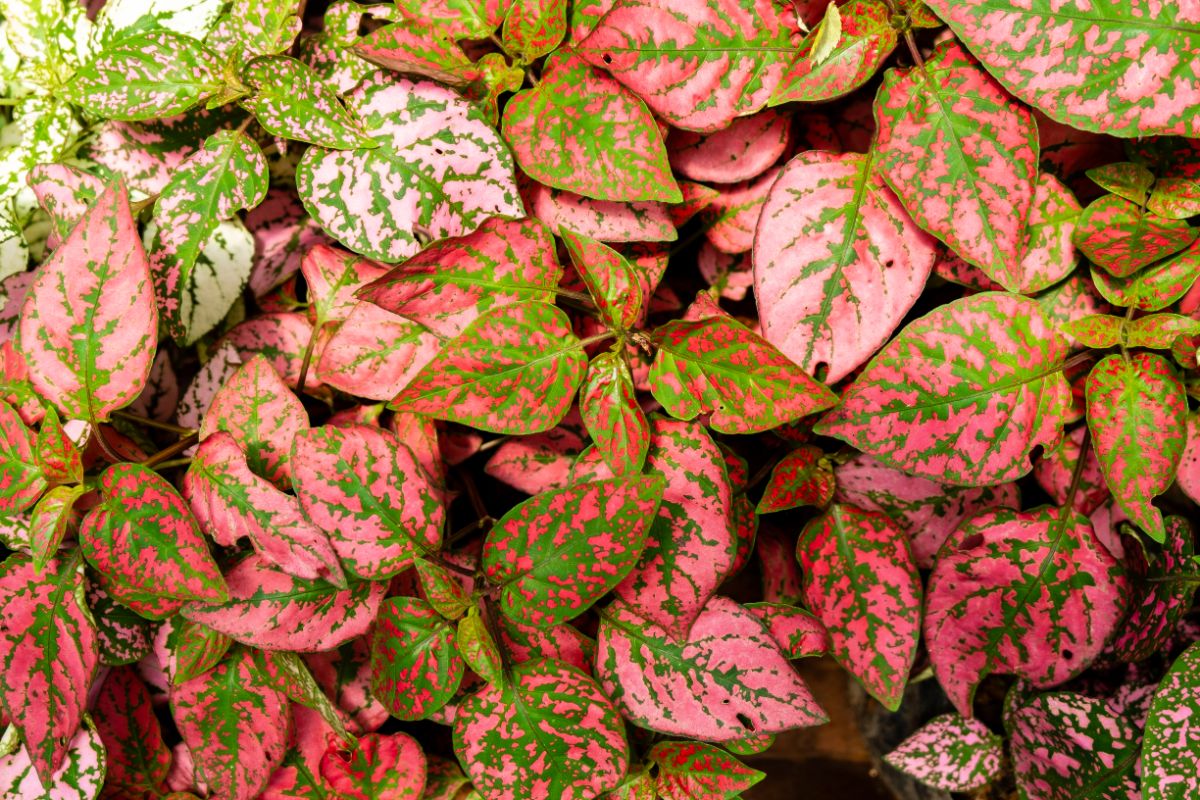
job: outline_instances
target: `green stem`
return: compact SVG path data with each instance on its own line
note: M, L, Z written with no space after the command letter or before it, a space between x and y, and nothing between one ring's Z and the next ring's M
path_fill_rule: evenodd
M153 467L174 457L199 441L199 433L194 433L181 439L174 444L152 455L141 462L142 466L149 467Z

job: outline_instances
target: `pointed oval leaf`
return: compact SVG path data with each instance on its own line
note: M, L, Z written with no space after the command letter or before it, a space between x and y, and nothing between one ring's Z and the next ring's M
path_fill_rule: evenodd
M158 793L163 790L171 763L171 753L164 742L148 689L132 665L110 671L99 692L92 713L106 752L106 786L127 791L132 797L147 792Z
M99 483L103 500L88 513L80 527L80 542L83 553L91 565L110 580L109 587L118 601L124 597L173 599L191 601L224 602L230 597L219 570L186 503L169 482L147 467L126 463L111 466L100 476Z
M1170 362L1159 354L1139 351L1127 355L1113 354L1100 361L1089 373L1086 386L1088 427L1092 432L1095 450L1107 484L1117 502L1136 524L1160 543L1165 535L1161 513L1150 502L1172 484L1186 444L1187 401L1183 386Z
M797 557L802 567L804 600L829 632L830 652L883 706L896 711L901 701L920 638L921 581L906 538L892 520L877 512L869 512L837 503L804 528L797 545Z
M879 128L876 141L880 170L918 224L950 246L952 250L1006 288L1015 291L1021 286L1020 264L1022 235L1034 196L1038 157L1037 129L1030 111L1012 102L998 83L979 67L956 42L941 45L922 66L907 72L890 71L885 77L876 113Z
M322 581L302 580L277 570L257 555L251 555L234 566L225 576L231 598L228 603L211 605L193 604L185 606L181 612L186 619L203 624L249 646L269 650L319 651L332 649L353 638L365 633L374 619L387 588L383 583L354 582L344 590Z
M980 682L989 674L1015 674L1042 688L1054 686L1081 672L1095 659L1124 616L1127 581L1121 566L1098 540L1088 519L1072 510L1044 507L1026 513L1004 509L985 512L963 523L945 542L928 584L924 631L935 673L960 714L971 717L973 696Z
M607 73L593 66L568 47L547 59L538 86L517 94L504 106L503 133L524 173L541 183L597 200L678 202L683 199L672 175L662 135L646 104Z
M379 145L371 149L333 150L312 146L297 165L297 189L308 211L328 233L356 252L387 261L397 261L420 252L421 241L470 234L491 216L522 217L523 207L515 185L511 156L477 108L449 89L427 81L415 82L376 70L346 97L347 106L362 119L364 131Z
M773 466L765 488L756 509L758 514L787 510L803 506L825 506L832 500L837 486L833 472L820 462L824 454L818 447L804 445L789 452Z
M580 415L588 431L608 466L617 475L637 473L641 471L649 449L650 429L644 413L637 401L633 379L628 366L618 353L610 351L598 356L591 361L586 378L579 394Z
M1170 349L1175 341L1182 336L1190 337L1200 333L1200 320L1175 314L1162 313L1134 319L1127 328L1127 343L1129 347L1147 347L1157 349Z
M1200 710L1200 644L1193 644L1178 657L1158 687L1145 723L1145 737L1142 749L1142 781L1146 796L1162 800L1184 800L1200 792L1200 778L1195 769L1196 738L1191 720Z
M774 106L793 101L816 102L831 100L849 93L870 79L895 48L899 37L891 22L891 13L888 6L878 0L852 0L839 8L840 25L837 32L825 31L829 23L825 20L809 35L795 52L794 59L771 94L769 105ZM819 41L826 45L819 54L817 45Z
M35 437L16 410L6 402L0 399L0 514L10 515L32 507L47 488L48 482L35 454Z
M753 113L765 106L791 57L796 20L790 7L782 8L764 0L619 0L577 47L580 54L594 66L609 70L623 84L644 99L654 113L679 128L709 132L725 127L736 117Z
M429 604L416 598L392 597L383 602L371 633L370 648L371 691L393 716L403 720L423 719L442 707L456 694L465 672L465 665L457 650L455 629Z
M292 466L296 494L307 517L329 535L335 551L351 573L366 580L383 580L410 566L415 557L439 549L445 514L440 496L421 471L412 452L389 432L363 425L340 427L323 426L300 434L293 445Z
M69 164L42 164L29 171L27 181L37 197L38 203L51 219L54 231L47 242L52 247L66 239L70 231L104 189L104 182L99 178Z
M370 303L359 302L324 345L316 365L316 374L322 383L349 394L373 400L387 401L399 394L440 349L440 341L437 336L418 323L391 313Z
M770 343L730 317L722 315L693 321L674 320L656 330L654 336L658 348L649 376L652 393L672 417L691 419L702 413L711 414L709 425L715 430L728 433L753 433L768 430L828 408L837 403L837 397L824 385L815 381Z
M127 606L116 601L101 585L99 580L88 579L86 587L86 599L93 618L96 623L101 663L107 666L116 666L135 663L150 653L152 647L150 626L147 620Z
M538 660L513 667L512 682L501 687L493 684L464 700L454 721L454 747L478 791L489 800L517 800L540 796L570 800L587 800L616 787L628 767L628 749L622 723L612 703L589 676L566 664L551 660Z
M1200 52L1200 12L1189 4L1174 4L1157 9L1152 25L1146 25L1146 7L1137 0L1114 0L1100 4L1076 3L1066 7L1050 0L1023 2L1016 0L930 0L928 4L1010 92L1054 119L1080 129L1125 137L1153 134L1200 136L1200 123L1193 113L1200 82L1188 67L1193 53Z
M738 797L744 791L755 785L765 777L763 773L748 767L724 751L712 745L696 742L669 741L656 744L647 754L647 760L659 767L654 786L661 800L692 800L699 797L708 800L727 800Z
M1003 739L991 732L982 722L955 714L944 714L933 719L907 738L894 750L885 756L885 761L893 767L916 778L924 784L948 792L971 792L984 786L1000 775L1003 752Z
M755 295L759 305L764 337L809 373L835 384L865 362L891 335L922 291L934 263L933 239L919 229L880 175L877 156L814 152L801 153L786 164L765 202L753 246Z
M69 743L78 731L98 663L98 643L95 625L84 600L84 586L81 564L77 555L66 560L52 559L39 574L28 557L15 553L0 564L0 662L5 678L0 684L0 704L7 718L17 726L38 777L44 786L52 785L53 776L67 760Z
M69 740L65 762L45 785L33 768L26 749L22 746L13 753L0 757L0 796L23 800L95 800L104 788L110 784L106 782L106 748L99 735L89 727L81 727Z
M643 302L649 299L651 289L646 274L615 250L595 240L561 227L558 233L565 243L573 264L592 298L603 315L604 322L612 328L626 329L635 325L643 316Z
M982 486L1014 480L1030 472L1029 454L1036 447L1057 443L1070 403L1070 388L1058 369L1070 351L1035 301L1005 293L980 293L947 304L906 326L870 363L843 396L842 404L827 414L817 426L818 433L838 437L888 465L922 477L965 486Z
M70 418L105 422L111 412L132 403L145 386L153 361L157 336L158 316L148 261L130 211L126 189L120 182L109 186L92 205L67 238L39 268L22 307L20 325L20 349L29 368L29 378L36 389Z
M712 597L683 641L678 643L666 630L640 617L624 602L613 603L603 613L597 647L597 674L602 686L628 720L655 732L721 742L754 734L772 733L824 723L827 718L770 634L754 614L726 597Z
M319 244L306 251L299 266L307 288L307 298L317 327L347 319L357 303L356 291L387 273L385 266L342 249L323 244Z
M85 493L83 486L56 486L46 493L33 509L29 525L30 551L36 570L41 570L49 559L56 554L70 525L75 521L73 509L76 500Z
M1200 235L1200 228L1192 228L1186 221L1166 219L1144 211L1138 204L1114 195L1106 195L1091 203L1080 215L1072 238L1075 244L1087 258L1115 277L1128 277L1144 267L1187 248Z
M253 651L240 647L235 649L212 670L173 688L171 692L171 707L181 735L195 762L197 776L220 800L251 800L264 788L272 772L283 760L291 724L287 695L272 685L256 663Z
M471 606L472 600L464 584L464 578L433 561L418 557L413 563L420 582L421 594L438 613L449 620L457 619Z
M481 555L484 574L493 585L501 586L500 608L507 616L519 622L540 627L563 623L579 615L624 579L640 558L650 527L656 518L666 483L660 476L613 479L580 484L561 490L539 494L512 509L490 530Z
M215 72L217 58L207 47L191 37L163 29L159 29L120 38L110 44L89 63L78 70L73 77L60 91L62 97L103 119L131 121L168 117L190 109L222 88L222 80Z
M491 635L486 624L474 608L468 615L458 620L456 634L458 651L466 665L488 684L502 684L505 680L503 672L503 660L497 643Z
M201 443L195 454L183 481L183 493L202 528L219 544L231 547L244 537L249 539L255 551L282 571L303 579L325 578L338 585L345 585L345 575L329 536L302 514L300 503L295 497L284 493L251 471L245 455L230 434L222 431L214 434Z
M725 184L751 180L766 171L787 149L790 142L791 116L775 110L765 110L756 114L736 119L728 126L708 135L703 135L688 131L672 130L668 140L670 163L675 170L694 181L699 181ZM692 183L689 191L702 192L706 188ZM689 189L682 186L686 203Z
M1071 273L1078 260L1073 241L1082 209L1070 189L1052 175L1043 172L1038 178L1034 196L1023 237L1023 249L1019 267L1020 279L1019 290L1023 293L1038 292L1057 283Z
M426 783L426 758L418 742L408 734L396 733L385 735L372 733L360 738L346 759L338 749L328 749L320 763L321 775L338 797L377 800L422 800Z
M254 90L251 96L242 100L242 104L254 114L259 124L271 134L332 149L370 148L377 145L362 130L360 124L341 104L333 90L321 80L318 74L302 62L285 56L265 56L255 59L241 68L241 76Z
M1145 268L1126 278L1117 278L1098 268L1091 270L1096 289L1103 298L1118 306L1135 308L1142 311L1158 311L1181 299L1195 283L1200 271L1200 239L1181 253Z
M549 303L521 302L495 308L476 319L460 336L448 343L389 405L394 408L416 412L500 434L530 434L550 429L564 417L586 370L586 357L563 312Z
M84 468L82 454L63 427L58 414L52 406L46 412L38 431L36 444L37 450L37 459L47 479L52 483L82 483L84 478Z

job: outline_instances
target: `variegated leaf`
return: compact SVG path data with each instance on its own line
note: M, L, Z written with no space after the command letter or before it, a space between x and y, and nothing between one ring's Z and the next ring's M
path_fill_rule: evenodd
M921 581L905 535L884 514L863 511L852 506L836 504L804 528L797 545L797 556L802 568L805 605L815 613L829 633L830 652L875 698L892 711L899 707L920 638Z
M464 584L463 577L457 575L438 563L424 558L416 558L414 562L414 568L418 576L422 595L439 614L448 619L457 619L471 606L472 600Z
M69 745L80 725L89 691L98 666L98 645L95 624L85 603L82 567L78 555L50 561L39 574L28 557L14 553L0 565L0 661L5 679L0 684L0 707L21 732L21 737L42 786L52 785L54 775L67 760Z
M505 4L492 0L398 0L395 5L402 19L423 19L440 28L455 39L487 39L503 22Z
M765 338L810 374L834 384L865 362L890 336L921 293L934 263L933 239L920 230L879 174L878 154L839 154L810 151L797 156L785 165L765 202L753 243L754 283Z
M514 181L511 157L478 109L447 88L428 82L414 82L377 71L360 83L346 98L348 108L360 117L367 135L378 143L375 148L341 151L312 146L297 166L297 187L306 208L327 232L357 252L387 261L397 261L417 254L425 241L470 234L491 216L521 217L525 212Z
M593 358L579 394L580 415L597 448L613 473L617 475L640 472L645 461L650 443L650 429L644 413L637 401L632 375L626 361L616 352L610 351Z
M839 8L840 27L829 42L828 51L818 55L817 41L823 41L828 23L823 21L804 41L795 53L794 59L771 94L769 105L774 106L793 101L816 102L831 100L849 93L870 79L892 52L898 41L897 30L892 27L889 6L879 0L852 0Z
M786 152L790 143L791 116L779 111L765 110L756 114L734 120L729 126L707 135L674 129L667 140L671 167L691 180L725 184L750 180L763 173ZM684 184L680 184L687 203L698 198L689 196L689 192L696 193L702 197L714 191L699 184Z
M158 598L184 601L223 602L230 598L220 572L187 505L171 484L152 470L137 464L116 464L104 471L99 480L103 501L89 512L81 525L80 540L82 551L92 566L109 579L109 588L117 600Z
M537 87L518 93L505 105L502 132L522 170L540 183L597 200L678 202L683 199L672 175L661 132L646 105L610 75L592 65L568 47L548 58Z
M678 128L708 132L723 128L737 117L757 112L767 103L792 53L792 37L796 32L796 20L791 6L781 7L766 0L618 0L587 37L576 45L579 53L593 65L610 71L615 77L643 99L654 113Z
M501 587L500 608L511 619L542 628L565 622L579 615L624 579L640 558L651 525L656 518L665 487L664 479L657 476L620 478L577 484L565 489L539 494L512 509L490 530L481 555L484 574L491 583Z
M570 483L570 475L575 459L584 448L584 439L576 426L569 427L563 424L542 433L510 439L499 446L484 468L485 473L527 494L534 494L563 488Z
M457 621L456 642L459 653L469 669L489 684L505 684L504 664L498 644L489 631L488 626L481 617L477 608L472 608L467 615Z
M533 218L514 221L494 218L485 222L472 234L433 245L358 292L358 296L389 311L412 319L447 337L457 337L476 317L495 307L525 299L551 303L563 270L556 260L553 236L543 223Z
M302 28L301 14L304 7L302 0L231 0L227 12L223 15L207 39L229 62L242 63L258 55L268 55L286 52Z
M1165 519L1165 537L1161 551L1152 557L1149 571L1151 580L1146 584L1139 603L1134 606L1113 644L1113 648L1122 660L1131 662L1143 660L1164 648L1175 634L1178 626L1192 604L1198 586L1186 577L1194 565L1194 536L1192 526L1182 517L1170 516Z
M24 800L95 800L106 786L106 748L95 731L85 725L65 741L66 755L64 763L48 782L44 783L34 769L26 749L22 746L14 752L0 757L0 797Z
M272 134L333 149L368 149L377 146L375 141L366 136L357 120L342 106L336 95L311 68L301 62L286 56L265 56L253 60L241 68L241 77L255 90L241 104L254 114L259 124Z
M205 439L196 451L183 483L183 493L202 529L219 544L234 547L241 538L248 538L256 552L283 572L304 579L325 579L336 585L345 586L346 578L334 547L326 533L302 514L300 502L252 472L245 454L230 434L220 431Z
M535 660L513 667L510 684L492 684L463 701L454 722L454 749L481 795L490 800L518 800L535 797L587 800L617 786L628 767L628 750L622 722L611 702L590 677L566 664L551 660Z
M384 583L353 582L347 589L340 589L323 581L299 579L277 570L257 555L252 555L237 563L225 576L231 599L228 603L212 605L189 604L181 611L185 618L205 625L249 646L270 650L319 651L332 649L353 638L365 633L374 619L387 588Z
M29 527L30 551L36 570L41 570L49 559L55 556L69 527L76 522L73 507L85 490L83 486L56 486L46 493L33 509Z
M1034 467L1034 478L1058 506L1066 503L1074 485L1074 508L1084 515L1089 516L1110 498L1111 494L1104 478L1094 446L1089 445L1085 454L1081 451L1086 432L1086 426L1080 426L1063 438L1058 447L1042 456ZM1076 483L1075 469L1081 455L1086 459Z
M779 647L755 615L732 600L718 596L710 599L682 642L659 626L642 618L625 601L610 605L602 616L597 648L597 674L602 686L628 720L656 732L722 742L752 734L772 733L826 722L825 715Z
M200 434L202 441L219 431L227 431L246 455L246 459L252 471L278 485L286 487L290 480L289 456L294 438L308 427L307 413L300 401L282 381L279 374L265 358L259 355L250 359L227 379L214 396L201 425Z
M84 476L84 470L82 454L64 429L58 414L51 406L46 412L38 431L36 439L36 457L43 473L51 484L68 483L82 483Z
M397 72L424 77L458 88L465 88L480 77L481 69L470 60L452 36L427 19L410 19L379 27L358 39L353 49L355 55L371 63Z
M110 670L99 692L92 713L106 752L105 786L123 791L135 797L145 793L162 793L171 763L171 753L164 742L148 689L132 665Z
M884 760L891 766L919 780L924 784L946 792L969 792L982 788L1000 775L1003 753L1003 740L988 729L982 722L955 714L944 714L933 719L903 741L897 748L886 755Z
M68 237L39 268L21 309L20 348L29 367L29 378L34 387L69 417L97 422L107 420L110 413L131 403L143 390L154 358L158 318L148 261L131 214L124 184L111 184L90 207Z
M1140 351L1126 355L1113 353L1092 368L1087 380L1087 417L1097 455L1107 484L1119 505L1140 528L1157 541L1162 541L1165 534L1161 513L1152 505L1153 498L1164 492L1172 483L1186 444L1187 398L1174 367L1162 355Z
M692 800L696 798L708 798L712 800L725 800L736 797L765 778L764 773L750 768L719 748L705 743L681 741L665 741L654 745L647 754L648 761L658 767L654 788L661 800Z
M481 315L437 354L392 402L390 406L502 434L528 434L547 430L557 424L567 412L586 369L586 356L571 330L567 316L555 306L539 302L521 302L500 306Z
M1200 644L1193 644L1178 657L1159 685L1146 720L1142 756L1141 780L1145 796L1157 800L1184 800L1200 793L1200 778L1195 769L1195 758L1200 742L1192 717L1196 715L1200 702Z
M960 714L971 717L974 692L988 674L1016 674L1040 688L1054 686L1080 673L1096 658L1124 616L1127 581L1122 567L1096 537L1089 520L1071 509L1042 508L1020 513L1005 509L984 512L965 522L946 540L927 587L924 631L935 673Z
M501 41L509 52L516 53L526 64L554 51L566 33L568 3L563 0L516 0L510 4L502 27Z
M337 797L367 800L419 800L423 799L426 780L426 758L417 740L405 733L397 733L384 735L372 733L360 738L356 747L351 749L348 758L335 748L328 749L320 763L321 775Z
M1130 276L1145 266L1185 249L1196 239L1200 229L1189 226L1186 221L1160 218L1143 210L1138 204L1114 195L1106 195L1090 204L1079 217L1073 236L1074 243L1087 258L1115 277L1121 278Z
M1005 293L981 293L949 303L906 326L869 364L843 396L841 405L829 412L816 427L819 433L840 438L888 465L928 479L966 486L984 486L1013 480L1030 472L1029 456L1034 447L1055 445L1070 407L1070 388L1059 370L1069 351L1035 301Z
M214 669L173 688L171 692L171 707L181 735L195 761L197 777L210 787L215 800L251 800L264 788L271 774L283 759L291 725L287 696L271 684L256 662L253 651L239 647L233 649Z
M589 237L574 232L564 227L559 229L559 234L566 246L576 270L600 312L605 323L611 328L622 330L632 327L644 317L643 304L650 299L651 288L645 273L614 249Z
M1115 278L1102 269L1093 267L1091 271L1097 292L1105 299L1117 306L1134 308L1141 311L1159 311L1181 299L1195 283L1200 271L1200 239L1181 253L1142 269L1127 278Z
M1021 286L1020 264L1022 237L1034 196L1038 162L1037 130L1030 111L1012 102L1002 88L954 41L939 46L923 66L904 73L893 71L886 74L877 104L879 169L917 223L1005 288L1015 291Z
M122 37L112 42L89 63L81 68L60 91L62 97L103 119L130 121L167 117L191 108L222 88L222 80L215 72L217 57L200 42L188 36L161 29Z
M457 650L455 628L429 604L416 598L392 597L382 603L371 634L371 692L393 715L402 720L423 719L444 706L457 692L465 671L465 665Z
M747 604L746 608L759 618L783 653L790 659L826 655L830 648L828 631L817 617L801 608L783 603L760 602Z
M593 200L579 195L526 181L521 187L522 195L531 215L556 230L564 227L608 243L675 241L679 236L667 206L657 202L635 202L629 203Z
M804 506L825 506L832 500L837 483L833 473L827 464L822 462L824 454L819 448L809 445L803 445L788 453L773 466L765 488L756 509L758 514L782 511Z
M149 654L152 647L150 626L146 619L128 607L116 601L103 587L100 580L89 578L86 582L86 600L97 629L100 662L106 666L117 666L135 663Z
M1127 347L1145 347L1157 349L1170 349L1179 336L1194 336L1200 333L1200 320L1175 314L1159 313L1132 320L1126 329Z
M49 485L35 452L35 437L15 409L6 402L0 399L0 514L10 515L32 507Z
M181 616L175 616L161 624L156 632L154 646L157 659L173 686L189 681L210 670L218 664L228 651L233 641L229 637L203 625L185 619Z
M96 41L106 43L129 32L134 31L150 17L152 21L151 27L165 29L201 40L212 30L224 4L219 0L114 0L106 3L95 17L96 27L93 36Z
M1012 0L929 0L928 4L1010 92L1056 120L1084 130L1125 137L1156 134L1200 135L1200 123L1192 113L1200 88L1200 79L1185 66L1200 47L1200 10L1189 4L1175 4L1158 9L1152 26L1146 26L1147 7L1139 0L1114 0L1101 4L1074 2L1067 7L1050 0L1019 2Z
M77 221L85 214L88 208L104 190L104 184L101 179L68 164L42 164L29 171L27 181L37 197L38 203L50 218L54 231L47 243L52 248L67 237Z
M389 400L401 392L440 349L440 341L436 335L418 323L387 311L371 303L359 302L324 344L316 366L316 373L321 383L355 396L380 401Z
M1022 239L1022 253L1019 266L1020 293L1038 292L1057 283L1071 273L1079 259L1072 241L1081 211L1081 207L1070 189L1052 175L1044 172L1038 176L1033 200Z
M1008 719L1011 755L1017 783L1024 796L1041 800L1074 800L1083 796L1100 800L1132 800L1141 797L1135 773L1140 737L1136 722L1104 701L1066 692L1056 692L1039 696L1018 708Z
M339 427L324 426L300 434L293 445L292 468L296 494L307 517L328 534L338 556L352 574L366 580L385 580L411 565L414 558L439 549L445 515L441 498L420 469L411 450L386 431L362 425Z

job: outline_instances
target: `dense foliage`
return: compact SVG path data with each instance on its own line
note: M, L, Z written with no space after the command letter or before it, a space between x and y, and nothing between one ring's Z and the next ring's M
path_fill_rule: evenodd
M1189 616L1200 575L1191 527L1200 493L1200 360L1200 4L1192 0L533 0L398 0L393 4L250 0L6 0L0 31L0 513L0 798L392 800L723 800L763 778L739 759L768 749L777 733L828 721L795 661L828 654L888 711L936 680L945 702L886 762L937 789L1040 800L1200 797L1200 628Z

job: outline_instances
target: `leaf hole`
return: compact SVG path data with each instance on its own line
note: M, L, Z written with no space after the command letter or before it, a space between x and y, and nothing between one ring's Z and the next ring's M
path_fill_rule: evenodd
M748 716L742 713L738 713L736 717L739 723L747 730L753 732L755 729L753 722Z
M960 546L960 551L968 551L976 548L983 544L984 540L983 534L977 533L964 540Z
M602 58L603 62L607 65L611 65L613 63L613 59L611 55L606 53Z
M1073 652L1068 649L1067 650L1063 650L1062 655L1064 659L1070 661L1073 657Z
M895 262L893 258L888 258L884 263L884 268L889 269L893 267Z
M824 362L819 362L815 365L813 374L815 379L820 382L825 382L829 372L829 364Z

